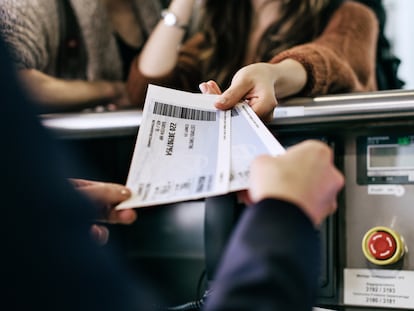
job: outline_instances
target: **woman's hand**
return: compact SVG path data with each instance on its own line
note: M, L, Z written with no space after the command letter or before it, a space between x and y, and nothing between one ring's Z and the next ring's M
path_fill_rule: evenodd
M200 91L204 94L222 94L222 92L220 88L216 82L212 80L209 80L211 81L201 83L199 86Z
M244 67L237 72L233 78L231 86L223 93L215 81L209 80L211 81L200 83L199 88L203 94L222 94L216 102L216 108L224 110L230 109L238 103L242 101L248 102L248 103L260 118L267 121L273 116L273 111L277 103L275 96L273 82L265 77L264 73L265 68L268 64L261 63L262 67L257 64Z
M224 91L216 103L216 107L220 109L226 110L231 108L241 101L247 102L261 119L268 121L272 119L273 115L273 111L277 104L275 93L275 80L272 69L271 64L263 63L256 63L242 68L234 75L231 85L226 91Z
M278 98L281 99L296 94L302 90L306 83L307 79L307 75L303 66L297 61L290 59L286 59L281 62L276 64L268 63L255 63L241 68L233 77L230 87L222 93L216 103L216 107L223 110L230 109L241 101L247 102L261 119L265 121L269 121L273 119L273 113L278 103ZM216 89L220 90L215 82L216 86L212 85L212 81L200 84L200 89L205 87L207 92L215 92L212 94L219 94Z

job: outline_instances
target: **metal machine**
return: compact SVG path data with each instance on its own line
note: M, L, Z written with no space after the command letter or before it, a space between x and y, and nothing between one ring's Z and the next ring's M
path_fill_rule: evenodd
M346 184L338 199L338 212L324 223L321 229L323 264L318 301L318 306L335 310L391 310L414 309L414 259L411 253L414 248L414 91L385 91L379 92L320 97L312 99L295 99L276 109L275 118L268 128L284 146L289 146L306 139L321 139L334 149L336 166L345 174ZM205 205L203 200L143 211L149 217L141 217L136 225L120 232L120 238L130 262L144 262L171 294L171 303L177 303L192 299L201 291L200 276L205 266L204 239L204 220ZM62 140L82 148L99 143L102 149L116 154L108 162L102 161L99 170L104 171L116 162L117 172L109 169L105 172L115 173L107 179L124 183L141 115L141 111L129 111L92 114L69 114L42 116L44 124L56 132ZM98 153L96 149L85 149L90 153Z

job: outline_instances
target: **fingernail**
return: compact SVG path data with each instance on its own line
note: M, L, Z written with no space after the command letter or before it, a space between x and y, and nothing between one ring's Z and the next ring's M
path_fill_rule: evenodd
M121 191L121 195L124 196L130 196L130 191L127 189L122 189Z
M206 89L204 81L203 83L201 83L199 84L199 88L202 93L205 93Z
M221 105L225 104L227 100L225 100L227 99L223 97L219 97L216 102L216 103Z

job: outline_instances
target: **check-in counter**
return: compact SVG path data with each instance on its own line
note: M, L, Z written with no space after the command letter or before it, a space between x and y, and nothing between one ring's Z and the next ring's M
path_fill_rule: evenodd
M296 98L283 102L275 111L275 117L270 126L282 126L309 123L319 123L368 120L382 117L393 118L400 116L407 117L413 113L414 91L408 90L400 90L396 91L384 91L368 93L360 93L324 96L312 98ZM116 137L136 135L142 119L142 111L137 109L123 111L105 112L59 113L42 115L41 119L44 125L54 131L61 139L82 139Z
M318 302L320 306L343 310L414 309L414 292L409 284L414 284L414 258L409 254L414 248L414 232L411 227L414 222L414 134L414 91L399 90L294 99L282 103L275 111L275 119L267 126L276 138L287 147L305 139L318 139L324 141L334 149L336 166L345 174L346 184L338 199L339 211L325 222L321 230L323 261ZM202 291L204 284L204 217L205 205L203 201L191 202L140 210L137 222L132 226L115 230L115 235L132 266L138 268L143 267L159 281L173 305L194 300ZM83 162L95 168L82 177L93 177L124 183L126 179L136 137L142 118L141 110L114 112L41 115L42 123L54 132L60 140L75 148Z

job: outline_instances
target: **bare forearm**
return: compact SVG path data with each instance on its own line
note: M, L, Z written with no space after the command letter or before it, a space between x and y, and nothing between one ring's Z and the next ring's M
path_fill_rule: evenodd
M138 64L137 62L138 68L144 75L151 77L157 77L162 76L170 72L176 66L179 45L180 45L185 34L185 30L179 27L173 26L168 26L161 20L156 27L146 43L142 52ZM174 0L170 5L168 10L176 15L179 25L188 25L190 21L194 4L194 0Z
M71 109L84 108L100 104L107 104L112 101L115 101L125 93L123 82L98 81L66 80L55 78L33 69L28 70L21 70L19 74L24 84L27 88L30 94L41 104L47 109L57 110L62 109Z

